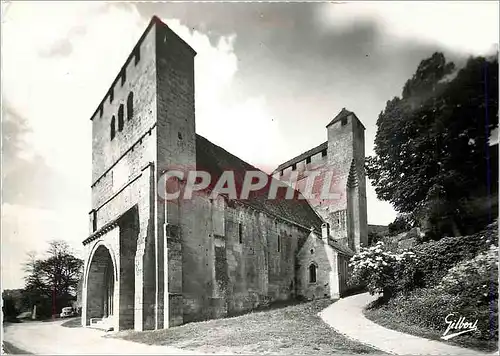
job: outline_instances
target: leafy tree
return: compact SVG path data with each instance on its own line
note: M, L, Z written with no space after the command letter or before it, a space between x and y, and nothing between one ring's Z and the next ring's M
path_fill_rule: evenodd
M83 261L72 254L67 243L63 241L52 241L49 245L46 258L38 259L34 254L30 254L28 261L25 265L25 269L27 273L26 280L25 297L28 304L38 306L37 313L43 316L48 316L59 311L75 298L82 271Z
M404 85L401 97L396 97L389 101L377 121L378 128L375 140L375 157L367 158L367 174L373 181L378 198L392 203L398 213L411 214L413 220L421 222L436 238L448 234L456 235L478 231L488 223L489 214L496 199L490 199L491 204L484 204L485 198L498 193L497 154L489 145L489 137L492 130L498 126L498 58L471 57L462 69L456 71L454 63L447 62L442 53L434 53L431 57L422 61L414 75Z
M393 222L388 225L388 231L391 236L393 236L411 229L412 225L411 217L407 215L398 215Z

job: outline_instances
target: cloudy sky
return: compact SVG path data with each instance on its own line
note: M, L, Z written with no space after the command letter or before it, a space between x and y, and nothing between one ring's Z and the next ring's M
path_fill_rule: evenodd
M153 15L160 17L198 52L196 59L196 106L197 132L245 160L269 172L280 163L326 140L326 124L344 107L355 112L366 127L367 155L372 155L377 117L387 101L400 93L404 82L412 75L420 61L438 50L459 64L470 54L488 54L498 42L498 3L406 3L363 2L349 3L153 3L16 2L2 5L2 288L15 288L23 285L21 264L29 250L42 252L50 239L66 239L79 255L82 250L81 241L88 235L88 213L90 209L91 137L90 117ZM368 223L388 224L396 214L388 203L378 201L370 185L368 191Z

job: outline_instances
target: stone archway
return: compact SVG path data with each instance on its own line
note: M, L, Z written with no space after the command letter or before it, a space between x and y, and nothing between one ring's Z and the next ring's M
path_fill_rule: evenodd
M108 329L114 326L114 318L118 316L116 311L117 306L115 301L117 297L116 287L118 284L116 268L109 250L104 245L100 245L96 249L89 264L87 276L86 301L86 325L94 326Z

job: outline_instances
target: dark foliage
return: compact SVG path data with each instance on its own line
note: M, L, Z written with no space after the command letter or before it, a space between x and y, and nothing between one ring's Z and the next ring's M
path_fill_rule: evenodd
M70 251L69 247L64 241L52 241L47 252L47 257L43 259L37 259L34 255L30 255L29 261L25 265L25 269L27 273L25 290L24 291L24 303L30 306L37 305L37 316L42 317L47 317L60 312L63 307L70 306L75 297L79 281L82 273L83 261L74 256Z
M14 297L4 291L2 296L3 300L3 305L2 309L4 318L4 321L13 322L17 322L17 316L19 312L18 308L16 308L16 301Z
M410 217L406 215L398 215L393 222L388 225L388 229L389 235L393 236L403 232L409 231L411 229L412 225L412 221Z
M465 67L457 71L453 63L447 62L443 54L436 53L429 58L422 61L413 77L405 84L402 95L389 101L377 121L378 128L375 141L376 156L367 158L367 174L373 181L379 199L390 201L399 213L412 214L412 219L422 222L435 239L445 235L452 236L477 232L491 221L491 216L496 216L497 206L495 198L498 184L498 147L489 147L489 137L492 130L498 126L498 57L488 59L480 57L470 58Z
M412 250L417 256L416 268L423 277L422 281L424 286L431 286L436 285L447 272L451 268L459 262L470 259L477 255L478 253L486 251L491 245L497 241L498 229L498 223L496 222L480 233L467 236L449 237L442 238L441 240L428 242L417 245Z

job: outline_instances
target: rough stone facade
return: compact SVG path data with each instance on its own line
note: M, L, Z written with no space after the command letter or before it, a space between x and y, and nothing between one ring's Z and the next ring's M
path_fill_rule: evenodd
M93 138L92 147L92 209L89 215L90 227L89 236L83 241L86 251L85 271L82 292L82 325L89 326L104 322L115 330L131 329L144 330L167 328L190 322L238 314L274 302L298 298L340 297L345 290L346 261L353 252L345 241L350 240L354 249L367 238L363 235L366 212L356 211L367 207L363 199L364 173L357 166L364 151L364 143L359 132L349 133L342 127L346 158L342 160L342 178L354 188L337 214L342 218L344 235L329 233L332 219L312 209L321 205L304 201L267 201L260 196L253 196L246 200L234 200L222 195L213 200L206 194L195 195L189 200L163 201L158 190L159 177L168 169L174 167L208 167L219 175L223 169L231 168L243 171L256 169L196 134L194 96L194 50L158 19L154 17L92 117ZM326 167L336 164L333 153L320 153L321 157L314 163ZM314 282L309 281L308 269L312 262L316 265ZM335 129L329 129L329 151ZM350 117L351 127L355 127L355 119ZM322 223L327 231L320 234ZM181 186L186 182L181 180L176 183Z
M353 251L358 251L361 246L366 246L368 233L366 195L366 177L364 168L365 152L364 126L354 113L344 109L326 126L328 140L320 145L280 165L274 172L291 185L302 191L305 187L308 176L306 172L316 171L320 172L314 183L313 193L319 195L322 191L322 187L330 185L328 192L336 195L329 199L314 198L308 200L311 205L330 227L330 232L334 239L346 243Z

